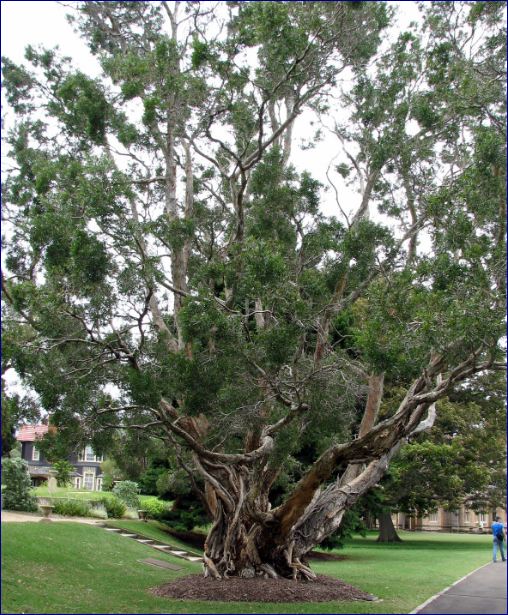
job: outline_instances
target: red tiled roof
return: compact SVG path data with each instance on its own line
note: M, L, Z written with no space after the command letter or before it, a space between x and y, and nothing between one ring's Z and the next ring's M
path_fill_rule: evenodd
M16 437L18 441L23 442L32 442L43 437L48 431L48 425L41 424L37 425L23 425L20 429Z

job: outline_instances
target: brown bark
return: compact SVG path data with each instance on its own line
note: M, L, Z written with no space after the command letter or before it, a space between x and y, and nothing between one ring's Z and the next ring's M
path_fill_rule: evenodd
M398 542L402 542L402 539L398 535L393 523L390 512L386 511L382 512L378 515L379 527L379 535L376 542L393 543Z

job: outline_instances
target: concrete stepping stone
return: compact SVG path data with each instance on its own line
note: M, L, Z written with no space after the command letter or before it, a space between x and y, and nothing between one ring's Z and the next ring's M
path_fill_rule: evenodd
M186 560L192 562L202 562L203 558L189 553L185 551L173 549L170 545L162 544L156 544L156 541L148 538L142 538L139 534L129 533L118 528L112 528L103 526L107 531L114 532L119 532L121 536L135 539L138 542L172 555ZM144 560L137 560L144 563L152 563ZM162 566L168 568L170 566ZM180 569L179 567L174 569Z
M184 551L170 550L170 553L174 555L181 556L183 556L187 554L188 553Z
M182 569L181 567L173 564L169 562L167 562L153 558L147 558L143 560L138 560L139 562L166 569L177 571Z

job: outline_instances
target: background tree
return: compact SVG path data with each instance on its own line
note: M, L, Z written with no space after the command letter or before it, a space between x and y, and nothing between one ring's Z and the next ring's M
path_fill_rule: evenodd
M71 475L75 468L66 460L58 460L53 463L53 466L56 471L56 475L57 485L60 487L64 487L68 486L71 482Z
M8 510L16 510L32 512L37 511L37 504L36 499L31 490L31 481L26 461L20 458L2 458L2 496L2 507Z
M3 185L6 220L11 226L3 287L7 321L21 321L31 334L16 345L12 363L27 385L35 389L63 439L92 442L100 452L110 430L143 431L163 439L202 499L213 521L205 546L206 575L316 577L305 561L306 553L339 528L346 511L379 480L402 445L434 422L436 402L473 375L502 368L499 341L504 334L504 217L498 216L504 202L504 5L496 3L436 3L424 6L426 34L418 24L380 48L381 39L393 16L385 3L172 3L88 2L77 5L74 22L103 67L102 79L91 79L52 51L27 49L28 68L4 59L4 91L17 120L8 137L13 165ZM320 212L321 185L307 173L298 173L291 164L293 123L303 112L313 113L336 134L341 151L329 178L359 190L359 200L347 207L337 200L337 218ZM306 455L308 466L284 494L275 488L284 461ZM377 420L384 388L402 385L405 393L391 416ZM385 224L369 218L382 213Z
M482 512L504 506L506 498L506 439L503 430L506 420L506 399L505 380L498 373L472 379L467 385L459 388L438 404L436 421L431 431L417 436L412 443L405 446L393 460L387 473L373 493L363 497L357 507L364 514L369 512L379 520L380 532L379 541L384 542L400 541L391 520L391 513L400 511L415 517L425 516L441 507L450 510L457 510L463 505L478 512ZM393 397L398 398L395 391Z

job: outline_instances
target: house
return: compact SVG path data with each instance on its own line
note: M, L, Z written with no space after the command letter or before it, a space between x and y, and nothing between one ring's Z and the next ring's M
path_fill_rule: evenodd
M28 470L34 486L38 486L49 478L53 465L45 459L43 454L37 447L37 440L41 439L49 430L48 425L41 424L37 425L23 425L15 437L22 445L21 456L28 464ZM104 457L96 455L91 446L86 446L84 449L70 455L67 460L73 465L74 469L71 475L74 488L95 491L101 491L103 477L100 465Z
M501 508L497 508L495 512L491 510L482 512L476 512L463 505L459 509L452 511L448 511L442 508L438 508L436 512L423 517L418 517L403 513L396 513L391 516L395 527L399 529L403 529L420 531L477 532L488 531L494 520L494 516L499 516L505 526L507 522L507 511Z

